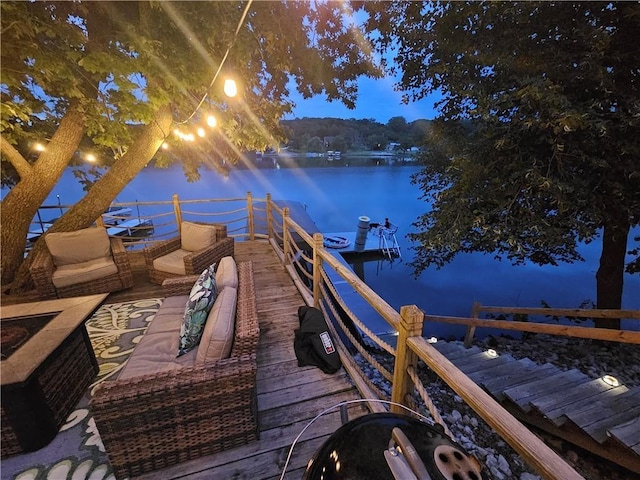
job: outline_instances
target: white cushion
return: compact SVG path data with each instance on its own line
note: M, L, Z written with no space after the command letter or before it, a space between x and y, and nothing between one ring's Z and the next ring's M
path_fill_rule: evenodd
M192 253L182 249L178 249L153 260L153 267L155 270L179 275L186 275L186 271L184 261L185 256Z
M216 284L219 290L222 290L224 287L229 286L236 289L238 285L238 279L237 266L235 260L230 256L226 256L221 259L216 268Z
M237 298L237 289L225 286L219 293L209 315L197 350L196 365L208 363L229 357L233 343L235 327L235 321Z
M61 232L49 233L45 235L45 241L49 251L53 258L54 265L59 266L77 264L100 258L111 256L111 252L110 241L105 228L101 227L92 227L70 232Z
M56 288L61 288L81 283L84 283L100 279L107 276L112 275L118 272L117 267L111 257L104 257L84 262L58 266L52 274L52 282Z
M215 225L203 225L190 222L181 222L181 248L190 252L198 251L216 242L217 229Z

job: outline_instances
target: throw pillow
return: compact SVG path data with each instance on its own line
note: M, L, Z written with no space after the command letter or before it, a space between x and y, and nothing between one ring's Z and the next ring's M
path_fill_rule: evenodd
M181 224L181 248L190 252L198 251L216 242L217 228L215 225L205 225L184 221Z
M180 332L178 357L188 352L198 345L200 341L208 315L215 301L217 294L217 290L215 280L215 263L203 271L192 288L185 309L184 319L182 323Z

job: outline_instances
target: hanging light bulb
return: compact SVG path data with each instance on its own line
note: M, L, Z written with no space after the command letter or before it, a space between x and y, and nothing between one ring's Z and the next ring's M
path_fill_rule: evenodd
M216 118L212 115L209 115L207 118L207 125L212 128L216 126L217 124Z
M237 87L235 80L231 79L226 79L224 83L224 93L229 97L234 97L236 96L238 92Z

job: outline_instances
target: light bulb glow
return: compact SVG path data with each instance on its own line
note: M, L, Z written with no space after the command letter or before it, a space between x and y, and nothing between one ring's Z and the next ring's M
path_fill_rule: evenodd
M601 378L606 384L612 386L612 387L616 387L620 386L620 383L617 378L611 375L605 375Z
M197 130L197 135L202 138L206 137L205 136L205 132L204 128L200 127Z
M41 152L45 151L45 146L40 143L36 143L34 146L34 150Z
M236 82L232 79L226 79L224 83L224 93L229 97L234 97L236 96L238 92Z
M169 145L165 142L163 142L161 146L161 147L163 150L167 150L169 147Z
M498 353L493 349L487 349L486 352L488 356L494 358L498 357Z
M195 140L195 137L193 133L190 133L184 136L184 140L192 142Z
M216 118L212 115L209 115L207 118L207 125L212 128L216 126L217 124Z
M86 155L85 158L88 162L95 162L96 160L96 156L90 153Z

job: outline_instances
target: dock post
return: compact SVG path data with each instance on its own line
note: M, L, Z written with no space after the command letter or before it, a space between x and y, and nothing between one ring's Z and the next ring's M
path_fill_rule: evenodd
M464 347L469 348L472 344L475 333L476 327L473 325L469 325L467 328L464 340ZM476 320L478 319L480 304L479 302L475 301L473 304L471 317Z
M401 321L398 327L398 333L396 349L396 355L394 368L391 401L400 404L406 405L405 397L413 390L413 385L407 371L409 366L417 367L418 357L413 351L408 348L407 341L408 337L421 336L422 332L424 317L424 313L415 305L410 305L406 306L402 306L400 310ZM403 413L402 408L392 404L390 408L393 413Z
M323 243L323 235L320 233L313 233L313 290L314 308L320 308L320 304L321 294L320 287L322 279L321 270L323 262L322 257L319 253L321 248L324 248Z
M178 233L180 234L181 233L181 229L182 217L180 203L178 194L174 194L172 198L173 202L174 212L176 220Z

